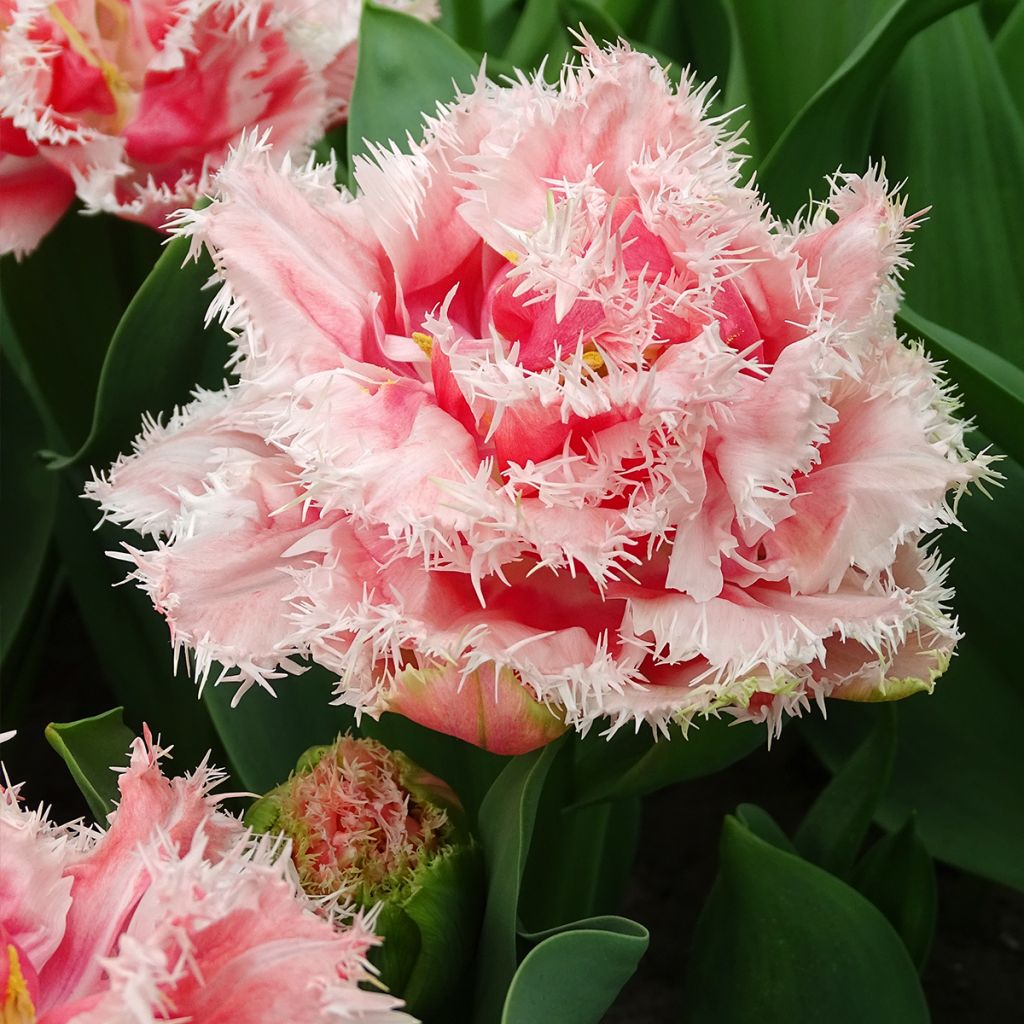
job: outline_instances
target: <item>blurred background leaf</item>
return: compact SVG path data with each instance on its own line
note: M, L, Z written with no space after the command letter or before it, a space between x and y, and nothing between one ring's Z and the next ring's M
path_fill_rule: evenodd
M577 745L573 801L576 806L640 796L671 784L712 774L739 760L767 741L763 729L751 723L738 723L727 716L692 722L683 741L683 728L674 726L670 737L656 736L646 727L636 731L622 729L608 738L595 729Z
M37 410L18 377L12 372L6 359L0 361L0 427L3 439L3 458L0 462L0 529L4 538L4 568L0 593L0 606L3 610L2 633L0 637L0 662L5 663L23 627L32 628L32 610L42 589L47 586L44 569L49 551L56 505L57 479L45 469L37 454L45 441L44 428ZM5 696L9 702L12 693L8 690ZM0 330L9 329L0 322ZM9 673L6 677L8 684L12 677Z
M920 31L945 14L966 4L968 0L902 0L891 7L775 139L758 167L761 187L765 190L777 217L791 217L806 203L809 190L819 191L823 179L841 167L847 170L863 171L870 148L871 127L882 100L881 86L903 50ZM759 139L773 138L754 112ZM749 83L749 56L743 55L752 100L758 95L756 87ZM797 67L803 62L803 55L792 60Z
M976 420L983 431L990 436L999 438L1006 452L1019 463L1024 461L1024 432L1020 428L1024 418L1024 370L988 349L921 316L905 304L897 316L897 326L912 338L922 339L933 357L945 363L945 373L963 398L966 413Z
M170 242L131 300L110 339L99 374L89 433L77 451L56 457L51 466L57 470L79 465L107 466L125 449L126 441L138 434L144 414L165 415L178 404L183 404L197 387L218 387L223 380L229 351L226 333L217 326L205 329L205 314L213 294L202 289L214 270L205 253L197 262L186 262L190 241L181 237Z
M908 302L918 313L1024 367L1024 289L1021 285L1024 262L1024 189L1024 128L976 5L942 20L915 39L895 68L880 110L873 151L884 158L893 181L906 180L912 210L931 206L929 221L914 233L913 268L904 276Z
M867 852L857 865L852 880L857 889L882 911L900 936L918 969L922 970L926 964L935 928L937 912L936 876L932 860L916 832L914 817L910 816L898 830L879 839Z
M873 728L857 749L842 765L811 807L794 836L795 845L801 856L835 875L845 876L852 866L870 824L878 802L889 780L895 751L895 711L891 705L884 705L874 717Z
M911 1024L930 1020L914 965L903 944L884 916L858 892L819 868L760 839L732 816L726 818L720 845L720 871L699 920L687 966L684 1020L701 1024L738 1021L783 1022L828 1020L834 1024L861 1024L865 1021Z
M160 237L150 229L106 216L85 217L75 211L64 218L30 257L19 262L9 255L0 260L0 288L13 330L3 332L0 342L27 391L43 405L39 411L48 430L51 445L65 449L79 445L87 435L93 416L96 387L107 348L118 319L159 253Z
M451 101L458 87L469 90L480 65L438 28L405 14L367 4L364 8L360 28L357 72L348 115L348 153L351 161L367 152L366 142L384 144L392 141L405 148L407 132L419 138L424 114L433 114L437 102Z
M1007 481L991 501L977 495L960 503L960 514L966 532L948 530L943 538L942 553L956 558L952 571L960 622L965 634L949 672L939 681L934 696L913 698L896 704L898 739L892 778L876 812L879 823L893 831L901 826L910 812L916 812L918 833L930 852L937 858L993 880L1024 890L1024 806L1018 724L1024 719L1024 692L1020 686L1014 638L1019 627L1016 598L1019 524L1024 521L1024 468L1008 459L999 465ZM809 717L799 726L825 762L833 769L844 763L874 720L875 707L832 703L827 721Z

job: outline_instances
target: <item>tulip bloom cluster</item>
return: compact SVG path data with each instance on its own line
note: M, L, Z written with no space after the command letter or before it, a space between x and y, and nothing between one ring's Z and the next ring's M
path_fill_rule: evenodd
M754 188L742 183L735 138L706 113L707 89L673 88L655 61L624 46L600 49L588 41L557 87L524 77L502 88L484 80L432 119L412 152L380 147L356 163L357 197L335 188L332 168L277 168L263 140L251 136L218 173L212 206L179 215L177 230L210 252L224 286L211 311L236 339L238 381L145 429L132 452L88 488L109 518L158 539L154 550L129 550L135 573L203 678L217 661L246 689L299 670L308 657L338 672L338 698L372 715L388 709L504 753L530 749L566 727L646 721L657 727L721 711L772 723L827 696L884 700L931 688L958 640L943 569L924 536L953 521L956 496L991 470L966 449L957 404L924 352L898 338L893 320L912 222L877 171L835 179L829 199L795 226L776 221Z
M171 211L192 203L245 127L272 128L279 158L289 151L304 155L329 125L344 117L352 87L361 0L55 0L0 0L0 253L30 251L68 208L76 192L90 210L103 210L159 228ZM392 0L392 5L426 18L437 14L432 0Z
M285 1021L402 1024L412 1019L398 1010L401 1001L383 992L358 988L359 982L373 979L364 957L376 942L365 917L342 914L331 901L311 901L298 885L285 844L271 837L254 838L208 794L222 776L204 764L192 775L168 780L158 767L162 753L147 736L133 744L131 763L119 781L121 800L106 832L79 825L56 826L21 805L17 787L0 792L0 833L4 868L0 881L0 991L3 1021L72 1024L141 1024L170 1020L228 1020L242 1024Z

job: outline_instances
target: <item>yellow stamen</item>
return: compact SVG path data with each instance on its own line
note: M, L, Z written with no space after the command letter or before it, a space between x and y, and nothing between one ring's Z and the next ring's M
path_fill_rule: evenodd
M21 970L18 954L14 944L8 944L7 951L9 967L4 1003L0 1012L0 1024L34 1024L36 1017L35 1009L30 996L27 983Z
M585 351L582 356L583 360L590 369L596 372L604 368L605 361L598 351Z
M513 264L518 264L520 258L520 254L513 250L505 250L502 254L507 260Z
M72 49L82 57L88 65L100 70L106 85L115 103L116 111L113 131L118 132L123 128L128 119L132 89L116 65L98 56L91 48L79 31L67 18L54 2L48 9L51 17L64 32ZM101 0L109 10L114 11L109 0ZM122 19L122 26L126 17L123 13L113 15Z
M411 336L412 340L418 345L428 358L432 356L433 339L431 335L421 332L413 332Z

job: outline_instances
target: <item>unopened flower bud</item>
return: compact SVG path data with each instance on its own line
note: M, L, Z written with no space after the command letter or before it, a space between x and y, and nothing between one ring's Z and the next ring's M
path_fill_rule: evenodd
M447 784L423 771L403 754L377 742L345 735L331 745L314 747L303 754L290 778L255 803L246 815L246 823L256 831L287 835L292 841L292 856L303 888L313 896L336 896L367 910L381 904L375 930L384 941L372 956L384 984L404 999L412 1012L422 1014L436 1008L455 985L472 949L479 912L480 867L477 853L462 826L462 808Z

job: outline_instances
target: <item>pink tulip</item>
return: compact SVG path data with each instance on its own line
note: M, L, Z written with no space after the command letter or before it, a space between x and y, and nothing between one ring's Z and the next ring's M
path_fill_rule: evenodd
M364 957L376 941L362 916L345 917L329 903L309 901L298 885L286 847L268 837L254 838L208 794L222 776L204 763L193 775L168 780L159 769L160 751L147 735L133 744L131 764L119 781L121 800L105 832L80 825L56 826L21 805L17 787L0 793L3 869L0 878L0 938L5 946L0 971L3 1020L26 1024L129 1024L187 1019L194 1024L300 1024L336 1021L401 1024L412 1019L397 1011L400 1001L380 991L362 991L357 984L371 977Z
M345 118L352 87L361 0L56 0L0 0L0 252L23 254L33 249L69 206L76 191L89 210L103 210L159 228L172 210L192 203L245 127L272 129L279 158L289 151L302 157L330 124ZM434 0L392 0L391 5L425 18L437 16Z
M992 475L989 457L970 454L949 387L919 346L899 339L893 323L912 219L877 171L833 180L831 197L794 228L777 222L741 173L735 138L705 112L708 89L673 88L654 60L623 45L602 50L585 40L579 66L566 68L558 89L525 77L504 88L485 81L427 122L424 141L408 153L385 147L356 162L357 197L337 190L327 170L278 170L258 138L237 149L217 177L218 200L205 211L180 213L177 230L211 253L224 288L211 309L237 339L239 382L146 429L131 453L88 487L109 518L157 538L155 549L127 551L136 578L168 620L174 648L192 652L201 679L219 661L242 686L270 685L309 658L338 672L338 699L374 716L388 709L492 749L515 753L546 742L564 725L684 722L722 710L773 724L829 695L881 700L931 688L958 640L943 568L925 535L955 521L955 501L972 481Z

